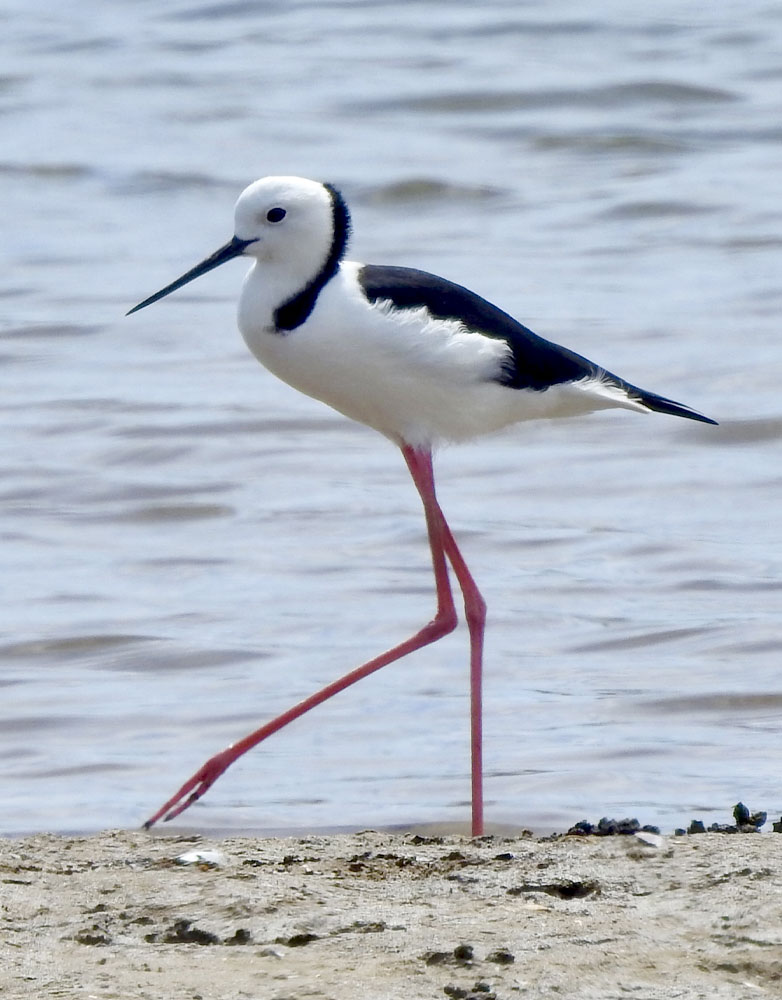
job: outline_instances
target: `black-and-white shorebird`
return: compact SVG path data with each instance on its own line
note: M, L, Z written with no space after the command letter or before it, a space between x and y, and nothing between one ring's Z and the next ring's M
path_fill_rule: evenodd
M502 310L467 289L435 275L405 267L363 264L344 260L350 229L349 213L343 197L333 186L297 177L265 177L245 188L235 206L235 236L210 257L129 311L137 311L233 258L244 256L251 260L238 305L238 325L249 349L266 368L298 390L379 431L400 447L424 507L435 580L437 609L433 619L410 638L330 684L208 760L144 826L174 818L195 802L236 759L291 721L369 674L453 631L458 621L447 570L449 563L462 592L470 640L472 834L483 833L482 707L482 659L486 606L436 499L431 452L439 442L464 440L523 420L575 416L613 407L668 414L713 424L717 422L682 404L634 386L574 352L539 337Z

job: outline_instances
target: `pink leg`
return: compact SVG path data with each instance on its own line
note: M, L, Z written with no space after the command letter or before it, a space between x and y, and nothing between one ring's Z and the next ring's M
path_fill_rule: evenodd
M476 626L482 637L482 619L479 627L473 622L476 596L482 602L456 546L435 497L431 454L404 446L402 451L423 502L436 585L437 609L435 617L412 637L338 679L208 760L144 825L147 829L160 820L171 820L200 798L226 769L242 755L300 716L373 672L446 635L456 627L457 617L448 577L446 557L450 560L464 593L474 647ZM475 703L474 699L473 725L473 796L477 787L480 801L480 777L476 780L476 736L480 742L480 727L475 728ZM473 673L473 698L480 693L480 650ZM480 810L476 818L474 797L473 810L473 836L482 834L482 818ZM476 710L480 715L480 700L479 696ZM478 751L477 762L480 767L480 755Z
M471 744L472 837L483 836L483 799L482 678L483 650L486 614L486 604L470 573L448 526L444 520L445 534L444 542L447 556L452 565L464 598L465 613L470 636Z
M471 746L471 768L472 836L482 836L484 827L483 808L482 718L482 673L483 649L486 615L486 604L460 552L435 495L431 456L406 448L402 449L422 498L428 519L437 517L441 524L443 548L452 566L463 595L465 611L470 637Z
M472 837L482 836L484 827L483 804L482 721L482 672L483 648L486 614L486 604L463 558L436 498L434 484L431 455L405 447L403 453L423 501L428 523L435 518L440 521L442 543L446 555L452 566L463 595L466 616L470 637L471 746L471 796L472 808L471 823Z

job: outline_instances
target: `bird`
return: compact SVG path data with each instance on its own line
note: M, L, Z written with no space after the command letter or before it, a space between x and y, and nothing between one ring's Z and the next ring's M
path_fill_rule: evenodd
M445 636L457 627L458 616L451 585L451 570L461 593L469 637L471 834L480 837L484 832L482 679L486 604L451 531L436 494L432 455L440 444L467 440L525 420L579 416L610 408L662 413L714 425L718 422L685 405L640 388L578 354L541 337L477 293L444 278L410 267L361 263L345 259L352 221L345 197L335 185L293 176L266 176L242 190L234 209L234 236L216 252L128 311L133 314L230 260L245 257L250 263L237 305L238 328L250 351L265 368L295 389L376 430L399 447L423 506L434 577L436 614L412 636L342 676L209 759L144 825L148 829L160 820L172 820L199 799L239 757L306 712L383 667Z

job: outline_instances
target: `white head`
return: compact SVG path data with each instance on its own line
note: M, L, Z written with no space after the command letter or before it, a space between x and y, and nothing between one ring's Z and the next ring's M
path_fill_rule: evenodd
M349 215L342 196L332 186L299 177L265 177L248 186L241 194L235 206L235 235L227 244L173 282L131 309L132 313L156 301L234 257L243 255L252 257L264 271L270 271L269 278L285 296L295 294L314 284L322 285L334 274L344 253L350 229Z

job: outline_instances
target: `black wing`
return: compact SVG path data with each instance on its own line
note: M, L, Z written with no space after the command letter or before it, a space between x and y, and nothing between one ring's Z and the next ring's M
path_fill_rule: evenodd
M389 300L398 308L426 307L434 318L458 320L467 327L489 337L504 340L510 348L511 355L495 381L510 388L542 391L554 385L589 378L599 378L612 383L626 392L629 398L652 410L713 424L717 423L684 405L638 388L574 352L540 337L499 308L468 289L448 280L421 270L394 266L362 265L357 277L369 301Z
M426 307L434 318L458 320L467 327L491 338L504 340L511 349L511 357L496 381L511 388L544 390L554 384L572 381L601 374L602 370L587 359L540 337L500 309L467 288L427 272L405 267L364 265L357 276L369 301L389 300L398 308Z

